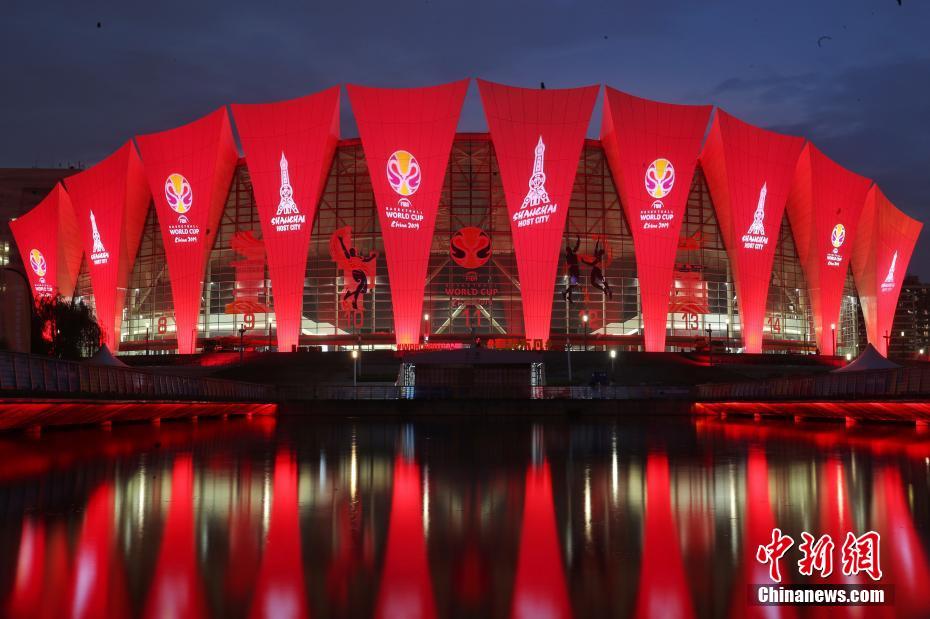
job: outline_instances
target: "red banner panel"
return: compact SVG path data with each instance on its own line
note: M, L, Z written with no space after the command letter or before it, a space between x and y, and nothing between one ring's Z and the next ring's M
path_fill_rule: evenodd
M562 247L566 218L582 147L599 86L556 90L524 89L478 80L479 87L504 187L519 276L526 340L549 340L553 293Z
M468 81L468 79L440 86L409 89L383 89L351 85L347 87L358 127L378 209L391 289L396 342L402 346L419 342L423 300L429 254L434 231L434 225L450 152Z
M66 183L80 230L93 290L96 315L104 342L114 351L118 350L123 307L130 276L141 238L142 231L151 198L141 161L132 142L128 141L114 153L93 167L66 179Z
M858 226L858 234L852 249L851 263L869 341L882 354L887 355L887 345L902 284L911 257L923 224L909 217L892 204L877 185L873 185L868 193Z
M720 228L727 250L736 287L744 352L761 353L768 291L774 255L785 207L797 162L804 142L803 138L783 135L755 127L732 116L718 108L711 131L701 156L701 165L708 183Z
M21 256L31 287L34 300L44 297L53 297L59 294L67 298L73 294L80 266L82 251L78 227L70 197L60 182L37 206L22 216L10 222L10 228Z
M339 87L334 87L320 93L296 99L268 104L232 105L232 111L245 154L259 214L272 289L279 351L289 351L298 343L302 319L304 283L311 231L319 199L328 175L339 134Z
M651 352L665 351L666 328L675 257L679 240L679 235L696 164L712 107L669 104L642 99L607 87L601 131L601 140L633 236L642 309L645 349Z
M198 320L206 262L213 244L238 156L226 109L222 107L207 116L181 127L158 133L143 135L136 138L152 193L161 229L172 290L179 354L189 354L195 351Z
M798 161L787 204L787 210L799 257L809 290L817 346L823 354L835 355L835 339L832 329L837 329L844 287L855 235L868 190L873 181L850 172L831 160L808 141L803 150Z

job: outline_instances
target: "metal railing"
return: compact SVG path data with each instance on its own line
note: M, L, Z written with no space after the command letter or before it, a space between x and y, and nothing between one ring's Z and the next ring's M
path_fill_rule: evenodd
M281 400L288 401L332 400L599 400L688 399L692 394L689 388L654 386L563 386L527 387L523 388L500 386L462 387L449 386L443 387L433 387L381 385L309 385L279 387Z
M99 366L0 350L0 395L36 395L81 398L120 398L150 400L173 400L271 402L277 400L274 386L217 379L160 374L150 370L125 367Z
M750 382L710 384L699 385L696 390L697 399L707 401L759 400L839 400L852 399L859 400L871 398L892 399L923 398L930 396L930 365L884 370L842 373L830 373L799 377L776 378Z

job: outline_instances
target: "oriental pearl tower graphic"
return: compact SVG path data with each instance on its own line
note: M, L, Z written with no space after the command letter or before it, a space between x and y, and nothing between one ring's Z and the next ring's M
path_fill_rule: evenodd
M765 182L760 191L758 203L753 217L753 221L748 231L748 235L757 236L765 236L764 222L765 214L765 203L767 192L767 185Z
M93 249L92 253L97 254L106 252L106 250L102 243L101 238L96 223L94 213L90 210L90 220L92 227L92 231Z
M299 210L293 199L293 190L290 184L288 169L288 162L283 152L280 161L281 178L280 185L280 199L275 216L295 215L299 214Z
M544 159L545 145L540 134L538 143L535 149L535 155L533 171L528 184L529 190L522 204L521 209L525 209L529 206L536 206L549 203L549 198L545 186L546 176L544 170Z

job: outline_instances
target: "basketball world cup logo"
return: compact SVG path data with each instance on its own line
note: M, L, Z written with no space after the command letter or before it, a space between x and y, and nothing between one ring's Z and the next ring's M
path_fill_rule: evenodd
M652 162L647 169L645 176L645 187L648 194L658 200L663 198L669 194L674 186L675 178L675 171L672 164L668 159L660 158Z
M834 254L842 246L845 240L846 233L845 228L842 224L837 224L833 229L831 235L831 243L834 248Z
M29 253L29 260L31 268L38 277L44 277L47 271L47 263L42 253L36 249L32 249Z
M192 208L193 198L191 185L183 175L177 173L173 173L166 178L165 185L165 194L166 200L170 208L180 215L184 215Z
M465 269L476 269L487 263L491 254L491 242L487 233L479 227L464 227L455 232L450 242L450 255L454 262Z
M386 169L387 178L390 185L397 194L404 197L412 196L419 188L421 180L421 170L416 158L410 153L404 150L397 150L388 158Z

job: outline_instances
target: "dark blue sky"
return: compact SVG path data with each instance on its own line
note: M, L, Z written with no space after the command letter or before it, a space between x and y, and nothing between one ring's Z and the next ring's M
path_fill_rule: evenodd
M573 2L448 1L380 2L268 2L232 0L226 2L44 1L7 0L0 7L0 167L97 162L130 136L180 125L227 103L281 100L347 81L380 86L426 85L472 76L516 85L562 87L602 82L640 96L674 102L715 104L752 123L810 138L839 163L878 182L891 200L910 215L930 223L930 4L924 0L830 0L697 0ZM486 129L475 86L471 88L459 127L463 131ZM930 231L925 230L910 268L930 280ZM356 135L348 104L343 98L343 136ZM601 114L598 105L589 133L596 136Z

